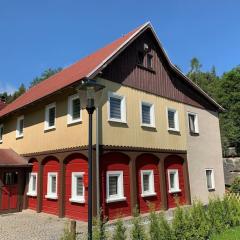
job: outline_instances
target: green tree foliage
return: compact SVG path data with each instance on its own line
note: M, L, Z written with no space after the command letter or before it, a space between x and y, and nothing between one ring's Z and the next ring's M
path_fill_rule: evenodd
M235 193L240 193L240 177L236 177L231 185L230 190L230 192Z
M145 240L147 239L143 224L142 219L137 208L134 211L134 217L132 221L133 227L132 226L131 239L134 240Z
M61 71L62 69L63 68L58 68L54 69L50 68L46 70L40 75L42 76L34 78L30 84L30 88L47 79L57 73Z

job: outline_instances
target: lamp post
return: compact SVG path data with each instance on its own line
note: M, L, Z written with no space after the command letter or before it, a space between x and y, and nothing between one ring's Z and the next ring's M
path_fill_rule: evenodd
M86 109L88 113L89 117L89 128L88 132L89 136L88 149L88 240L92 240L92 149L92 116L94 112L95 108L95 103L94 99L95 99L97 94L96 93L103 89L106 86L99 84L94 80L86 78L86 79L82 80L81 84L78 89L78 90L82 91L80 90L86 91L87 97Z

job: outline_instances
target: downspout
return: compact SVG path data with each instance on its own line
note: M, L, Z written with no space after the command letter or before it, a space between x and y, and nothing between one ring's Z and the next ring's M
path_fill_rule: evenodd
M96 110L96 184L97 192L96 196L97 204L97 214L101 213L100 212L100 186L99 182L100 184L99 177L99 107L97 107Z

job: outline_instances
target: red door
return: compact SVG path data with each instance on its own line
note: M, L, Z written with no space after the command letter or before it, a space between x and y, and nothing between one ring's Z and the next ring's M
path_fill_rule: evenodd
M18 201L18 172L12 171L6 171L5 173L4 171L1 177L2 184L1 191L1 203L0 210L4 210L5 211L17 209Z

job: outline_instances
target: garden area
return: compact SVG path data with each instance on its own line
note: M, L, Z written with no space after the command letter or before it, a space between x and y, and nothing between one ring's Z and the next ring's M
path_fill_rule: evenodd
M143 218L136 209L134 216L130 223L125 221L120 217L114 225L115 226L109 226L104 218L95 219L95 222L93 232L93 240L123 240L127 239L132 240L217 240L226 239L231 240L240 239L240 202L239 195L234 193L227 193L223 199L217 198L211 199L208 205L204 206L201 202L195 201L191 207L177 207L174 213L173 218L170 222L166 217L163 212L155 212L153 206L148 206L151 208L151 212L147 218ZM70 240L74 239L70 232L65 231L64 235L60 240ZM87 239L86 236L79 239Z

